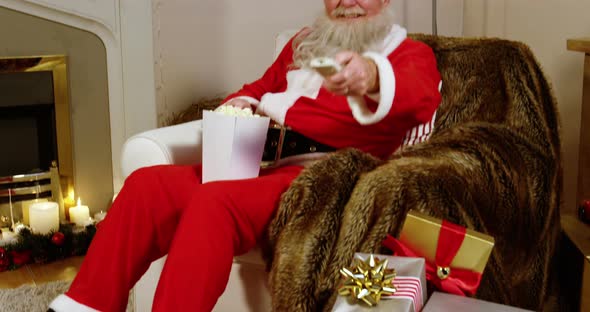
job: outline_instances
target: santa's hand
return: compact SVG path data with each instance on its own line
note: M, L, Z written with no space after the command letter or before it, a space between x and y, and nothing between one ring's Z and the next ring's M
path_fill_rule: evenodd
M248 108L252 110L252 105L247 101L243 99L239 98L234 98L224 103L223 105L226 105L235 107L239 108L244 109Z
M230 116L251 117L260 117L260 114L254 114L252 107L250 103L244 100L240 99L233 99L221 105L214 110L215 112ZM243 105L244 101L247 105Z
M349 51L337 53L334 60L343 66L342 70L336 74L326 78L324 83L324 87L334 93L339 95L354 96L363 96L369 93L377 92L379 90L378 77L378 73L376 65L372 60L363 57L357 53Z

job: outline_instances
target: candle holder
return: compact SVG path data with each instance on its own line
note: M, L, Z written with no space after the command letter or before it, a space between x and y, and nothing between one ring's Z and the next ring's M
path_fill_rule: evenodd
M10 214L10 218L11 226L13 229L15 224L14 219L14 213L12 199L12 193L13 193L12 189L8 189L9 206Z
M56 175L50 171L44 172L6 176L0 177L0 215L6 216L8 220L0 220L0 227L12 227L14 223L21 221L28 225L28 211L31 204L41 201L55 201L54 197L59 199L59 195L50 184L55 178L52 176Z
M3 227L13 227L15 223L14 205L12 196L16 193L14 191L11 187L6 189L0 190L0 195L3 197L7 198L8 202L7 205L8 211L5 210L6 215L1 215L0 218L0 228ZM4 209L6 209L6 204L4 204Z
M59 216L60 221L64 221L66 218L65 209L65 205L62 190L59 170L57 166L57 162L53 160L50 169L49 167L51 193L53 201L58 204Z

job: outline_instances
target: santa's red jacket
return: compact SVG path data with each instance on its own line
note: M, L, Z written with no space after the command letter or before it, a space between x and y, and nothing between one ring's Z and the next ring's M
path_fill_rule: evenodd
M366 96L357 109L352 110L346 97L335 95L322 87L323 78L313 70L293 68L293 38L286 44L281 53L260 79L245 85L237 92L227 97L224 102L237 98L243 98L257 107L257 111L269 116L275 121L321 143L337 148L354 147L384 159L402 145L410 145L426 140L432 131L436 112L441 99L440 93L441 81L433 51L425 44L406 37L406 30L396 24L383 42L382 48L376 51L367 51L364 56L372 59L378 67L380 89L379 93ZM368 113L353 113L353 110L364 111Z

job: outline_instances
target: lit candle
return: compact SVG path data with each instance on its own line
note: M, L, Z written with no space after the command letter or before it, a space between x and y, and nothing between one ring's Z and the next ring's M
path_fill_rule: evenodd
M53 231L59 231L59 205L55 202L40 202L38 203L33 203L29 208L29 218L31 230L35 233L47 234Z
M89 223L90 217L89 209L88 206L82 205L81 206L81 202L80 198L78 198L77 205L69 209L70 222L74 223L78 226L85 226Z
M70 208L75 206L76 204L75 195L74 191L72 187L70 187L68 192L68 196L65 198L64 199L64 211L66 219L70 220L69 214L69 210Z
M23 201L21 202L23 218L23 223L29 225L29 209L32 204L42 202L48 202L48 199L44 198L38 198L36 199Z
M99 212L95 214L94 213L94 218L96 222L101 222L106 216L106 212L102 211Z

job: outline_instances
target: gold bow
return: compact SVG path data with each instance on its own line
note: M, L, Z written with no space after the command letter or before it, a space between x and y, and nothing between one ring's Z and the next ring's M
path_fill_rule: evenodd
M390 295L395 293L396 291L393 281L396 276L395 269L387 269L388 259L380 260L371 254L366 260L355 258L353 267L349 268L343 268L339 271L344 277L344 282L338 291L340 295L347 296L355 303L360 300L371 307L377 305L383 295Z

